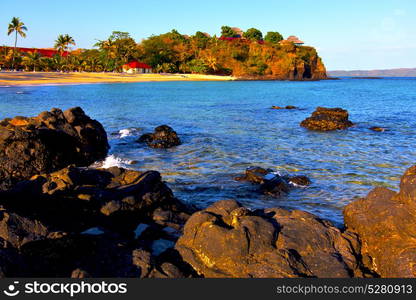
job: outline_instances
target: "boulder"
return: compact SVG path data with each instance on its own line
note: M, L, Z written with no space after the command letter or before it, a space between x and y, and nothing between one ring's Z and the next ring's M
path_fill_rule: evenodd
M270 108L275 109L285 109L289 110L296 109L298 108L296 106L288 105L284 107L277 106L273 106Z
M345 224L348 230L358 235L362 243L361 254L363 261L368 269L382 277L395 278L412 277L416 277L416 243L415 239L416 233L416 165L406 171L401 180L400 187L400 191L397 193L386 188L377 188L370 192L367 197L355 201L346 206L344 210L344 214Z
M0 209L0 238L7 242L15 248L19 248L26 243L32 241L42 239L46 239L49 233L49 229L40 222L36 220L32 220L28 218L20 216L12 212L8 211L4 209Z
M286 109L290 109L289 110L293 109L297 109L297 107L296 106L288 105L284 108Z
M0 189L7 189L19 180L28 179L33 175L52 172L63 168L71 164L86 166L106 157L109 147L105 130L101 124L87 116L81 108L77 107L64 111L53 109L49 112L43 112L36 117L17 117L0 121L0 162Z
M304 176L296 176L292 177L286 176L281 176L277 174L270 169L265 169L257 166L246 168L245 175L234 178L239 181L246 181L250 182L259 186L258 188L259 192L267 195L278 196L289 192L291 187L290 183L295 186L307 186L311 184L311 182L308 177Z
M349 119L349 115L347 111L343 109L339 108L330 108L318 107L315 112L313 112L312 116L308 118L301 122L301 126L310 130L323 131L341 130L346 129L353 126L353 123Z
M176 132L170 127L166 125L156 127L154 133L148 133L141 136L137 141L141 143L146 143L149 147L156 148L171 148L177 146L181 144L181 142Z
M114 230L131 231L143 220L152 220L155 209L170 211L172 223L181 219L183 223L190 216L186 213L193 211L173 197L172 191L163 182L159 173L155 171L141 172L114 167L109 169L103 169L83 168L71 166L59 171L47 174L35 176L29 180L19 182L0 202L5 207L30 218L34 216L44 223L64 231L82 231L95 226L103 226Z
M311 181L308 177L303 175L301 175L297 176L289 177L288 182L296 186L307 186L311 185L312 182Z
M359 249L359 242L353 233L345 234L328 222L322 220L311 214L300 211L289 211L277 208L251 212L234 200L218 201L207 209L194 213L184 226L184 233L177 242L175 248L181 255L184 261L193 267L199 275L206 277L268 278L305 277L359 277L363 276L357 256Z
M63 237L59 239L52 239L37 241L25 244L21 249L22 257L26 267L26 276L31 277L45 277L52 278L56 277L65 278L85 278L90 277L94 278L121 277L137 278L166 277L184 277L178 267L172 264L169 269L174 269L178 272L171 273L164 271L163 265L168 262L162 260L160 261L148 251L134 245L130 245L129 241L113 235L72 235Z
M24 266L23 261L17 249L11 246L11 244L4 239L0 238L0 279L11 277L18 277L24 275Z
M388 129L382 127L374 126L376 127L371 127L370 130L377 132L384 132Z

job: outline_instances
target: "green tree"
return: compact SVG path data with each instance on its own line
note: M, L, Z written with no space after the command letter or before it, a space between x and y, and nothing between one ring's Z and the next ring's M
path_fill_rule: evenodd
M114 53L115 59L115 68L120 69L122 65L127 63L133 59L137 59L137 54L138 50L137 45L135 41L128 32L113 31L109 39L113 41Z
M27 37L25 31L27 31L27 28L23 22L21 22L19 18L15 17L13 17L10 24L8 26L8 35L10 35L13 33L15 33L15 40L13 53L12 64L12 69L14 68L15 54L16 49L17 45L17 40L18 34L23 38Z
M54 48L60 53L60 57L61 56L70 49L70 45L76 45L75 41L72 37L67 34L63 35L61 33L61 36L60 34L55 42ZM65 64L66 65L61 65L61 71L62 71L64 66L65 66L68 71L69 59L69 55L67 55L65 59Z
M175 29L172 30L172 31L166 34L167 36L173 40L179 41L182 42L186 42L186 40L185 36L181 34Z
M207 34L200 31L197 31L193 37L191 38L194 39L196 42L196 44L198 48L202 49L206 48L207 44L210 40L210 38Z
M231 27L227 26L222 26L221 29L221 36L224 37L235 37L237 36L236 33Z
M255 28L251 28L244 32L243 37L245 37L247 39L255 41L258 41L263 39L263 35L261 31Z
M63 35L59 35L56 41L54 47L61 55L62 56L64 52L68 51L70 45L76 45L75 41L72 37L67 34Z
M189 73L204 74L208 72L209 68L202 59L193 59L188 62L184 64L181 65L181 71L185 73Z
M265 41L275 44L276 44L283 40L283 36L278 32L268 32L265 37Z
M181 62L179 58L180 54L175 47L178 45L184 45L178 40L173 38L171 33L167 33L159 35L150 37L142 42L141 46L143 50L143 57L145 61L157 70L164 72L174 69L177 73L177 67L175 68L171 65L179 66L177 65Z
M39 52L35 51L36 52L29 52L24 56L22 60L22 64L27 68L25 69L32 69L34 73L35 71L36 73L36 68L40 66L42 56L41 55Z
M108 71L109 67L109 65L116 57L116 45L113 39L112 40L110 36L107 40L99 41L93 46L99 47L99 49L103 51L105 55L104 70L104 71Z
M113 31L109 38L109 39L114 40L120 40L127 39L131 38L129 33L127 32L117 31Z

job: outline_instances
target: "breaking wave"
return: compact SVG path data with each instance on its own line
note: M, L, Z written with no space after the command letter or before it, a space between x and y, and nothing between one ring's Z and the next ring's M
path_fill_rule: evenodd
M105 160L98 162L93 164L93 167L98 168L103 168L105 169L113 167L121 167L126 168L130 165L131 165L133 161L131 160L121 158L111 154L105 158Z

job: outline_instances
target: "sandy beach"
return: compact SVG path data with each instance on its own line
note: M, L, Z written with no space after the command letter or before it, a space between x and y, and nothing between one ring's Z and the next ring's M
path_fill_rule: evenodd
M202 75L200 74L133 74L111 73L83 73L73 72L69 73L47 72L0 72L0 86L17 86L40 85L55 85L78 84L107 83L123 83L140 82L163 81L223 81L234 80L237 78L230 76Z

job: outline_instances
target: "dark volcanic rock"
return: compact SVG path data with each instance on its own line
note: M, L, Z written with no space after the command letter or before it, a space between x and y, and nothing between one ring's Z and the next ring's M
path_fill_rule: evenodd
M270 108L275 109L285 109L289 110L296 109L298 108L295 106L290 105L283 107L277 106L273 106Z
M318 107L315 112L313 112L312 116L308 118L301 122L301 126L311 130L322 131L326 131L339 130L346 129L354 125L349 119L348 120L349 115L347 111L343 109L339 108L328 108Z
M42 239L46 239L49 233L48 228L38 221L29 219L3 209L0 209L0 237L4 240L11 244L13 247L18 248L24 244L31 241Z
M290 177L288 181L293 184L300 186L308 186L312 183L310 179L306 176L299 175L301 176L296 176Z
M84 166L90 165L95 161L106 157L109 147L105 130L99 122L91 119L85 114L81 108L77 107L63 112L58 109L53 109L49 112L43 112L36 117L29 118L21 117L16 117L12 119L6 119L0 122L0 163L0 188L4 189L8 188L14 183L23 179L28 179L33 175L52 172L73 164Z
M345 224L348 230L357 234L363 245L361 251L362 256L367 268L383 277L416 277L416 244L415 240L416 232L416 165L406 171L401 180L400 187L400 192L397 193L385 188L376 188L365 198L353 202L346 206L344 210L344 214Z
M26 244L21 248L22 258L26 267L26 276L31 277L70 277L74 278L99 277L129 277L133 278L170 277L185 277L178 267L171 263L171 269L177 270L171 274L164 271L163 266L168 263L153 256L147 251L129 244L127 240L123 240L115 236L98 235L100 236L88 235L73 235L64 237L59 239L38 241Z
M17 264L12 268L6 259L10 256L0 248L0 276L31 277L71 277L75 278L98 277L149 277L164 278L193 276L193 271L180 257L165 254L175 243L183 227L193 210L176 199L169 188L162 181L159 173L154 171L141 172L127 170L115 167L108 169L90 169L70 166L57 172L36 176L31 179L17 183L12 190L0 193L0 203L4 208L0 208L0 240L19 252L19 265L17 259L9 258ZM145 232L138 232L139 224L147 226Z
M341 277L362 276L359 263L356 258L356 254L359 249L359 244L354 234L345 234L331 224L305 212L299 211L290 212L282 209L269 209L262 211L251 212L233 200L219 201L207 209L195 213L187 222L184 229L184 234L178 241L175 247L186 262L190 265L201 275L205 277L272 277L276 278L285 277Z
M0 198L0 203L9 209L31 218L35 217L44 223L64 231L81 231L91 227L98 226L110 227L115 230L129 231L133 229L138 223L144 219L152 220L154 210L159 209L170 211L173 220L186 219L188 208L174 197L171 190L164 184L159 173L155 171L139 172L115 167L108 169L97 169L81 168L72 166L53 173L35 176L30 180L17 183L13 190L9 191L7 197ZM176 214L181 215L175 219Z
M10 245L10 243L0 237L0 279L8 277L16 277L21 276L24 272L24 266L23 261L20 255L16 249Z
M377 126L375 127L371 127L370 130L377 132L382 132L386 131L386 128L381 127L377 127Z
M263 184L265 180L265 178L264 177L270 173L271 173L271 170L267 170L263 168L257 166L253 166L246 169L244 176L237 177L236 180L243 181L248 181L255 184Z
M170 127L166 125L163 125L156 128L154 133L148 133L143 135L139 138L138 142L145 143L149 146L153 148L169 148L180 145L181 142L176 132Z
M306 186L311 184L311 181L305 176L284 177L272 172L273 170L261 168L261 167L254 166L246 169L245 174L246 175L235 178L236 180L241 181L247 181L259 185L259 191L264 194L276 196L279 196L290 191L290 182L300 186Z

